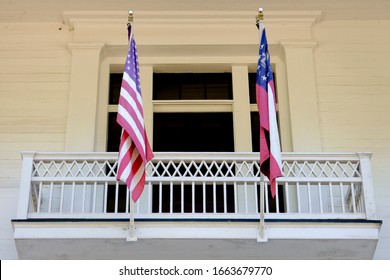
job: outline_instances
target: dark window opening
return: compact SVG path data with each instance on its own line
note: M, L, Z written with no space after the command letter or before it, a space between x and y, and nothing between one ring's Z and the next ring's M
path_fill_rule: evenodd
M256 112L251 112L251 128L252 136L251 134L252 140L252 151L255 152L259 152L260 150L260 129L259 114L256 110Z
M250 104L256 104L256 73L250 73L248 74L249 86L249 90Z
M120 138L122 129L118 123L116 122L117 112L111 112L109 113L108 114L108 131L107 140L106 151L109 152L118 152L119 150Z
M164 152L169 151L192 152L230 152L234 151L233 121L233 116L231 112L224 113L154 113L154 132L153 143L154 151L159 151Z
M154 73L153 78L153 99L156 100L225 100L232 100L232 80L231 73Z
M112 105L117 105L119 101L120 92L123 74L121 73L112 73L110 74L109 87L109 104Z

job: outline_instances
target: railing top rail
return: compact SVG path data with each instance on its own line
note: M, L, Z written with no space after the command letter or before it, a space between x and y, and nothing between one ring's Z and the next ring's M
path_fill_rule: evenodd
M213 182L218 183L247 183L251 184L260 182L260 177L210 177L212 176L192 177L179 176L171 177L160 177L146 176L146 182L155 183L173 183L180 184L181 182L186 183L194 183L198 184L203 183L207 183L212 184ZM121 185L124 185L124 183L111 176L103 177L47 177L35 176L37 177L32 177L31 182L62 183L79 183L77 182L86 183L109 183L113 184L117 182ZM282 177L277 180L280 183L294 183L313 184L322 183L327 184L331 183L335 184L344 183L361 183L362 179L358 177L354 178L314 178L292 178ZM269 182L268 178L264 178L264 182Z
M153 161L165 160L178 161L182 160L205 161L212 160L216 161L221 160L229 161L234 160L246 160L250 161L259 159L259 153L247 152L156 152ZM85 160L108 161L113 161L117 160L118 154L117 152L21 152L22 156L28 155L31 156L32 154L35 161L42 160L51 160L55 161L57 160L66 161ZM338 161L359 160L361 155L370 157L371 153L363 152L365 153L331 153L325 152L307 153L286 152L281 154L284 161L296 160L301 161L322 161L326 160L331 161Z

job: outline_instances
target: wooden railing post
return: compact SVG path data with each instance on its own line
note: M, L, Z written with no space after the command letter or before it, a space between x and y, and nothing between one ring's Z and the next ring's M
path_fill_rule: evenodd
M372 220L376 219L376 211L374 195L374 190L372 174L371 165L371 153L365 153L361 152L363 153L357 153L360 159L360 170L362 178L363 190L364 199L365 205L365 209L366 215L368 220Z
M36 153L34 152L22 152L22 168L20 184L18 204L17 213L17 219L27 219L30 201L31 193L31 179L33 167L33 160Z

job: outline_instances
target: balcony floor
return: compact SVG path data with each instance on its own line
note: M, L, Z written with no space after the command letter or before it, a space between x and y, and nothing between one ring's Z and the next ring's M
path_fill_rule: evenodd
M258 221L192 221L188 220L176 221L163 220L159 221L136 220L136 231L137 241L126 241L128 222L121 220L28 220L14 220L15 238L16 245L20 259L372 259L377 245L381 221L351 220L273 220L267 221L267 242L257 242L258 230Z

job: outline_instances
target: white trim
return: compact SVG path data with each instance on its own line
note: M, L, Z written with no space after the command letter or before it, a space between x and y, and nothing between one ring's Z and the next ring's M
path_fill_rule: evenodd
M211 222L136 222L135 223L136 228L135 233L138 239L174 239L178 238L183 239L251 239L256 240L258 233L258 223L232 222L219 223ZM267 223L267 233L268 239L316 239L320 240L339 239L378 239L380 226L376 223L340 223L292 222L290 223ZM87 223L82 222L74 223L52 223L50 222L30 223L13 222L15 232L14 239L38 239L47 238L51 239L78 238L92 239L96 238L121 239L126 237L126 234L128 222L121 222L107 223L103 222Z

